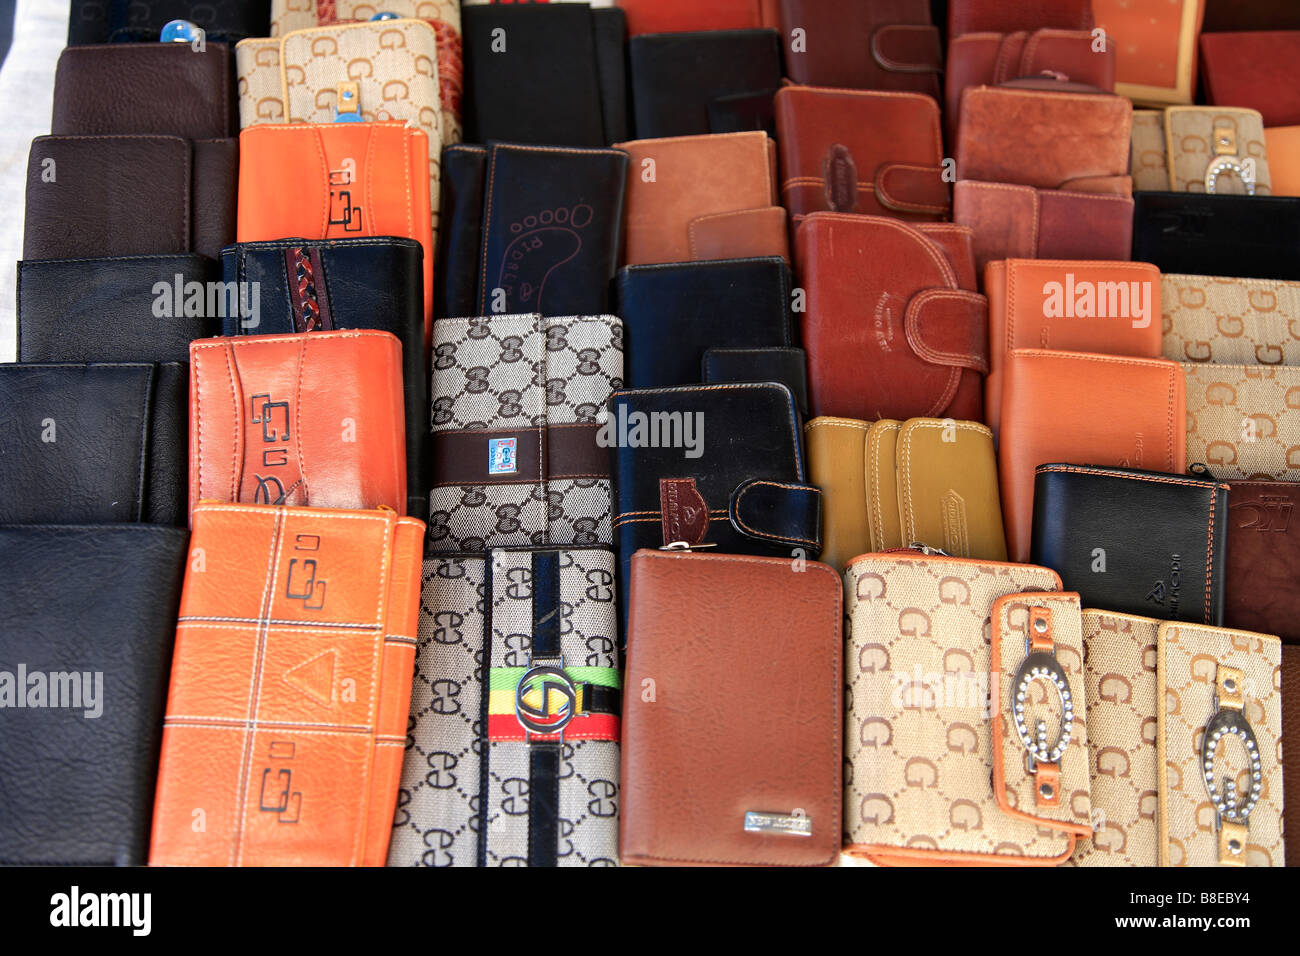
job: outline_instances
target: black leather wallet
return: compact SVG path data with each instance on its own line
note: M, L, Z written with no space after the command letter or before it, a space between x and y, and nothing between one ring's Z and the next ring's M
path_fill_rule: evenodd
M1045 464L1036 469L1031 562L1058 571L1066 591L1079 591L1085 607L1220 626L1223 620L1229 485L1185 475L1062 464Z
M1133 260L1155 264L1162 272L1204 275L1291 280L1300 280L1300 197L1226 196L1165 192L1134 192Z
M88 364L0 364L0 457L0 523L100 523L133 522L179 526L186 525L188 364L92 363Z
M423 323L422 252L419 242L395 236L331 240L292 239L234 244L223 251L222 262L225 281L250 290L257 289L257 314L226 317L222 332L227 335L288 334L307 331L293 303L301 263L310 264L317 300L323 304L316 328L323 331L334 329L374 329L394 334L402 344L407 460L407 513L425 519L430 482L431 436L427 426L429 411L429 373Z
M72 0L68 32L68 45L114 42L134 42L157 41L163 26L174 19L189 20L205 30L207 41L233 43L248 37L262 37L270 34L271 0Z
M138 525L14 525L0 528L0 607L0 672L7 672L24 705L6 704L0 754L6 781L0 788L0 865L141 865L145 863L177 611L187 553L188 532L183 529ZM43 687L44 705L33 706L38 687Z
M779 256L630 266L619 271L617 279L617 312L625 323L625 379L628 387L643 388L700 383L701 363L706 349L786 347L796 345L790 269Z
M483 198L489 149L483 146L457 144L443 148L442 152L440 218L434 273L434 318L470 317L477 313L478 277L481 267L478 261L482 246Z
M752 29L640 35L630 40L628 49L635 130L638 139L746 131L760 128L775 137L774 95L782 83L780 40L776 30Z
M591 9L587 4L566 3L550 5L501 5L465 6L461 12L466 66L465 140L472 143L505 142L598 148L627 138L625 43L625 17L621 9Z
M207 284L221 278L216 261L196 254L179 254L20 261L18 265L17 296L18 359L22 362L188 362L190 341L219 334L221 323Z
M807 416L807 361L805 352L802 348L769 347L765 348L710 348L705 350L702 363L703 383L778 382L785 385L791 392L801 417Z

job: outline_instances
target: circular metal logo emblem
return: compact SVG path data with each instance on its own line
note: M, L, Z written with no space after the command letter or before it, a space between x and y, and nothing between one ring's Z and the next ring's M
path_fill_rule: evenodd
M548 666L537 666L526 671L517 684L515 699L515 711L518 722L530 734L560 734L576 714L577 706L577 692L573 682L562 669Z

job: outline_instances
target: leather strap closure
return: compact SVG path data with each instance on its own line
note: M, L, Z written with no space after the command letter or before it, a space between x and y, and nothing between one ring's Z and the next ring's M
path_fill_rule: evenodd
M741 483L732 493L728 508L728 516L734 528L742 535L767 544L802 549L812 552L808 557L815 557L821 551L821 490L814 486L761 479L752 479Z
M514 484L578 478L607 478L609 474L608 451L597 443L598 424L574 423L504 430L473 429L434 432L435 486Z
M948 184L942 179L943 167L904 163L884 163L876 170L874 181L876 199L885 207L902 212L927 213L946 216L952 207Z
M935 26L919 25L893 24L879 27L871 37L871 51L874 61L884 70L900 73L939 73L942 69L942 47L938 30Z
M972 369L986 375L989 369L988 306L986 297L980 294L952 289L925 289L911 298L903 320L908 344L917 356L935 365Z

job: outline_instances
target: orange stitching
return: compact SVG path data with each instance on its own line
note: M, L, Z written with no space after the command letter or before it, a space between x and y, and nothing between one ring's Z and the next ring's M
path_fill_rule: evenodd
M793 536L771 535L753 528L743 521L739 513L740 501L750 490L759 485L773 486L785 490L810 491L809 486L802 486L763 480L757 480L746 485L736 497L734 514L729 508L728 517L733 518L742 529L757 537L766 538L776 538L782 541L790 541L807 544L811 547L820 548L820 542L815 540L801 538ZM816 493L821 494L819 488Z

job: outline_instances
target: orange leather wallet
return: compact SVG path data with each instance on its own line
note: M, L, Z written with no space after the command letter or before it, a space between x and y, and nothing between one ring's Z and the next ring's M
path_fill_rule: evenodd
M330 508L374 508L385 506L404 512L406 505L406 466L401 343L392 333L368 330L203 339L191 342L189 506L191 513L200 500Z
M360 123L262 125L246 128L240 136L237 242L292 238L329 239L395 235L420 242L423 252L426 341L431 330L432 308L433 247L427 134L397 121Z
M1181 473L1185 466L1185 384L1181 366L1171 360L1019 348L1005 354L1003 389L1003 411L999 450L1000 480L1009 554L1014 563L1030 560L1035 469L1043 463L1058 462L1132 468L1151 471Z
M154 811L150 863L154 865L383 865L386 858L404 751L420 594L424 523L387 510L350 511L203 503L194 510L189 562L179 612Z

